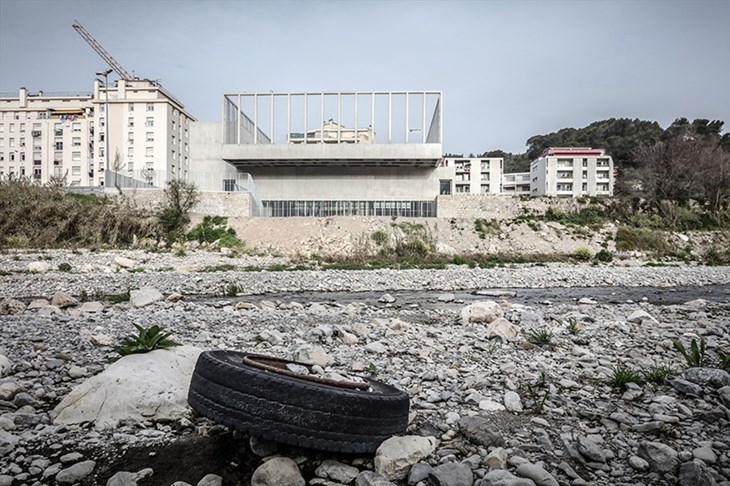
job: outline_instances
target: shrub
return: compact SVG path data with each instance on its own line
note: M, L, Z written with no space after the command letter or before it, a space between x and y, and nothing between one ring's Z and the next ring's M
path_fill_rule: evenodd
M375 243L376 245L381 246L385 245L389 239L388 235L385 231L381 230L376 230L371 234L371 238Z
M669 245L660 232L648 229L624 227L621 227L617 230L615 239L616 243L616 248L621 251L649 251L664 255L669 249Z
M502 231L499 221L496 219L492 219L488 220L481 218L475 219L475 230L479 235L480 239L485 239L486 235L499 235Z
M613 257L612 253L606 249L605 248L597 252L594 258L597 261L607 263L612 261Z
M188 213L200 201L200 194L194 183L178 179L174 179L167 182L164 191L164 202L162 208L158 214L158 218L163 233L169 241L176 241L181 239L185 227L189 224L190 220Z
M529 334L527 338L529 342L538 346L550 345L553 335L549 330L545 329L540 329L538 330L532 330Z
M58 265L58 270L62 272L69 272L72 270L72 266L70 264L66 262L63 262Z
M172 333L165 333L163 328L156 325L148 328L133 324L138 331L138 335L129 335L125 337L122 343L114 348L114 351L123 356L139 353L145 353L157 349L164 349L181 345L180 344L168 338Z
M639 374L630 368L624 365L618 365L613 368L613 374L610 381L610 385L621 390L621 391L625 391L628 383L635 383L640 384L642 380Z
M706 265L711 266L730 265L730 250L718 250L712 246L704 253L703 258L703 263Z
M590 248L584 247L580 247L575 250L573 254L573 258L579 261L589 261L593 256L592 252Z
M200 243L212 243L218 240L219 246L228 248L241 246L242 242L236 236L235 230L227 227L228 221L227 217L217 216L205 216L202 222L197 225L187 233L187 238L190 242L194 240Z
M567 327L568 331L571 335L577 335L580 331L580 329L577 323L576 319L572 317L568 319L568 323Z
M705 349L706 345L704 337L702 337L698 346L696 339L692 339L689 352L687 351L681 341L677 340L673 340L673 346L685 359L689 367L704 367L707 361L706 360Z

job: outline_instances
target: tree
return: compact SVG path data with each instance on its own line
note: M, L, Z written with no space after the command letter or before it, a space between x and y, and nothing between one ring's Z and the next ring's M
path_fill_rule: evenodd
M168 181L164 190L165 203L158 215L162 229L168 240L175 241L181 239L186 226L191 222L188 213L200 200L200 194L195 184L179 179L174 179Z

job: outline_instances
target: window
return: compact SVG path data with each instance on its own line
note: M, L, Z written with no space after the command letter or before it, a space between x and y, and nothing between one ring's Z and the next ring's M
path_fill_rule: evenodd
M20 161L25 161L26 159L26 154L25 152L21 152L20 155Z
M20 147L25 147L26 141L25 143L25 138L21 137L20 140Z
M9 133L14 133L15 131L15 125L14 123L10 123L9 126Z
M152 117L147 117L146 120L146 126L149 127L153 127L154 125L154 118Z
M172 124L172 129L173 131L176 130L176 123L173 119Z
M105 140L105 134L106 133L102 132L99 134L100 140L100 142L104 142Z
M72 152L72 161L81 161L81 152Z
M100 113L105 113L105 105L101 104L103 105L100 105L99 109Z
M146 108L147 111L149 112L154 111L154 103L147 103Z
M4 133L5 129L4 124L0 124L0 133Z
M128 157L133 157L134 149L135 148L131 146L129 147L128 148Z
M41 124L39 123L34 123L33 126L33 131L40 131L41 129Z
M128 127L133 127L134 125L134 119L133 117L129 117L128 120Z
M54 135L57 136L61 136L63 135L63 131L62 126L60 123L56 123L54 126Z
M128 132L128 141L131 143L135 142L134 141L134 133L132 132Z
M76 122L72 124L72 131L77 132L81 132L81 123L77 122Z
M4 138L0 138L0 147L4 147L5 143L5 139Z
M81 138L79 137L73 137L72 140L72 146L76 147L81 146Z
M105 154L104 147L100 147L99 150L99 155L100 157L104 157Z
M20 126L20 130L18 131L22 132L25 132L25 128L26 124L25 123L21 123Z
M34 169L33 178L36 179L41 179L42 171L40 168L36 168Z
M9 155L9 160L11 161L15 161L15 152L10 152Z
M81 167L77 165L73 166L72 165L72 170L71 172L72 176L80 176L81 174Z
M56 141L55 144L55 150L62 150L63 148L63 142L61 141Z
M9 141L9 147L15 147L15 140L14 138L10 138Z
M149 142L153 142L154 140L154 132L146 132L146 141Z
M133 161L129 161L127 164L127 168L128 172L133 172L134 168Z
M154 156L153 147L146 147L146 157L152 157Z
M129 112L133 112L134 110L134 104L132 103L131 102L128 106L128 110Z

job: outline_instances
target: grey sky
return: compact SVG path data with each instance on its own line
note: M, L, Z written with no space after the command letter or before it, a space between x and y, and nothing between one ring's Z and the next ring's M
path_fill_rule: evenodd
M444 151L468 153L500 148L521 153L528 137L611 117L626 117L656 120L665 127L677 117L720 119L730 129L730 0L668 1L391 1L313 1L281 2L142 0L90 1L0 0L0 92L12 92L23 86L33 91L90 91L95 73L107 66L70 26L75 18L129 71L140 77L160 80L198 120L220 120L222 92L435 89L444 91Z

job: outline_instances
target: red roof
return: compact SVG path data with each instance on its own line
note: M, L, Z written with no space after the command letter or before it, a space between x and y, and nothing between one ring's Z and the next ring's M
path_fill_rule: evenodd
M598 149L579 147L574 148L549 148L544 151L541 157L552 156L601 156L605 155L605 149Z

